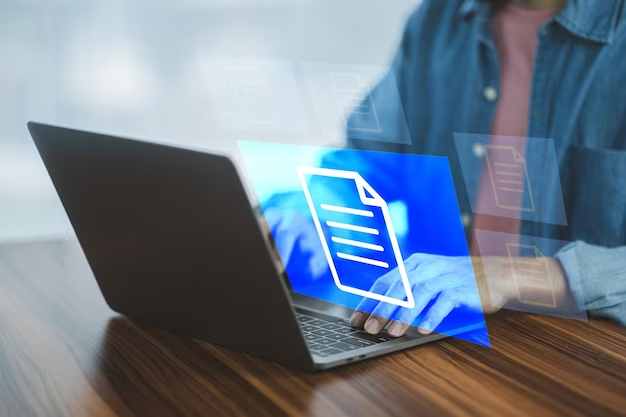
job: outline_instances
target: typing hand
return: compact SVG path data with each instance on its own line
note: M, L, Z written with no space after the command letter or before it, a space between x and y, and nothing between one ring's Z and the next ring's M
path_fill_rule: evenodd
M313 280L320 278L328 269L328 264L319 240L318 232L308 219L296 211L267 210L265 214L266 224L264 228L274 246L277 263L284 273L284 266L297 257L299 261L304 261L309 277Z
M400 308L394 305L367 298L361 301L352 317L352 325L356 327L363 326L368 333L378 334L389 322L388 316L394 319L389 325L388 332L391 336L398 337L404 334L412 323L423 311L432 299L437 298L435 303L425 313L419 328L420 333L429 334L456 308L467 307L488 313L492 313L502 308L512 296L513 291L510 276L510 263L508 258L496 257L475 258L465 257L452 257L424 254L414 254L404 262L415 302L414 309ZM370 291L396 298L404 298L404 288L397 268L375 281ZM486 273L478 273L475 280L471 262L481 263L482 268L475 268ZM488 283L487 277L500 277L504 277ZM477 285L480 298L476 292Z

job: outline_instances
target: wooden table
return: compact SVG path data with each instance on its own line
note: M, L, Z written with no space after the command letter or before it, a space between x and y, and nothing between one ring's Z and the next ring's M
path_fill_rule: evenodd
M492 342L491 349L452 339L320 374L307 374L160 329L137 324L113 313L105 304L79 247L73 240L0 246L0 416L103 416L238 415L261 416L301 415L320 416L428 416L447 415L548 416L552 415L585 416L626 415L626 329L606 321L593 320L587 323L513 313L500 314L487 322Z

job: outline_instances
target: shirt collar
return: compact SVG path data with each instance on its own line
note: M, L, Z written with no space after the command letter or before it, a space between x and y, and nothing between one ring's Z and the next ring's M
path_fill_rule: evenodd
M560 24L572 33L582 38L602 43L612 43L619 21L622 17L624 4L624 0L569 0L568 5L555 18Z
M624 0L569 0L567 5L560 13L555 16L555 20L568 31L575 35L584 39L602 43L610 43L613 41L618 24L620 19L624 20L625 7ZM495 0L463 0L458 13L462 16L468 16L476 12L482 7Z

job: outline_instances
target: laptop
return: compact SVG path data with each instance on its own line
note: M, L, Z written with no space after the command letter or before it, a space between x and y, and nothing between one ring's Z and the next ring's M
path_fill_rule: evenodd
M401 338L390 338L384 331L377 336L349 326L352 310L292 292L276 264L270 242L263 232L237 169L228 157L207 152L30 122L28 128L75 231L104 298L111 309L135 320L156 325L190 336L307 371L323 370L406 349L447 337L441 334L420 335L413 327Z

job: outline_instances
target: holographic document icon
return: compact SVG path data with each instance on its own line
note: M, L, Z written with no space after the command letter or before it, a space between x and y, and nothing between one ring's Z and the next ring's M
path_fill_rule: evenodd
M486 152L487 166L497 207L507 209L528 212L535 212L535 204L529 179L527 164L525 159L513 146L486 145Z
M360 75L356 73L330 73L331 83L340 113L342 114L347 129L380 133L381 127L376 108L372 96L366 91L370 90L368 86ZM359 122L355 124L347 117L351 114L358 115ZM365 97L362 96L365 92Z
M508 242L506 245L508 256L511 261L516 289L519 303L550 308L557 308L555 291L549 267L548 260L535 246Z
M380 195L358 172L310 167L298 167L298 175L336 286L342 291L407 308L413 308L415 303L395 232L387 203ZM353 275L354 267L367 268L367 272L380 277L396 268L401 278L405 298L397 298L371 291L370 286L358 288ZM341 203L327 191L340 184L343 201L350 201L349 205ZM315 187L321 183L324 187Z
M237 117L244 123L254 125L273 125L277 124L278 117L275 102L269 81L266 75L258 68L252 65L233 65L226 65L226 80L237 109Z

